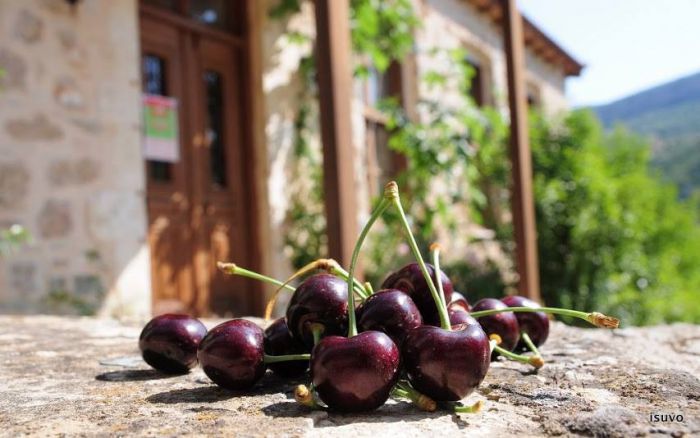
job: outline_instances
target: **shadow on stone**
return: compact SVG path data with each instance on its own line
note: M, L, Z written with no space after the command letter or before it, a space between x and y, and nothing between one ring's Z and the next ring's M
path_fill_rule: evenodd
M292 400L270 404L262 409L263 413L268 416L278 418L294 418L305 417L313 420L314 426L319 428L340 426L359 422L364 423L383 423L419 421L428 418L437 418L449 414L449 412L439 410L435 412L422 412L409 402L401 401L394 403L387 403L375 411L359 413L342 413L330 411L313 411L306 407L302 406Z
M285 393L291 396L294 386L290 386L288 382L284 382L278 379L270 379L268 374L267 378L263 378L261 382L257 384L250 390L241 391L227 390L212 384L191 388L173 390L154 394L146 398L147 402L156 403L176 404L181 403L197 403L199 402L208 403L220 401L242 396L251 396L271 394Z
M201 387L172 390L154 394L145 399L151 403L177 404L182 403L211 403L226 400L241 395L242 393L225 390L217 386L212 385Z
M163 379L181 376L177 374L167 374L151 369L143 369L141 370L124 370L107 372L96 375L94 379L101 381L116 382L141 381Z

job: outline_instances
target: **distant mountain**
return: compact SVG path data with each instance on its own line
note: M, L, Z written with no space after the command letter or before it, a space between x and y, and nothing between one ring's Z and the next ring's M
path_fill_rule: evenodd
M625 125L629 130L652 137L654 147L653 164L662 171L666 178L678 185L681 197L687 197L694 191L700 189L700 73L691 75L638 93L608 104L591 108L607 128L611 128L618 124Z

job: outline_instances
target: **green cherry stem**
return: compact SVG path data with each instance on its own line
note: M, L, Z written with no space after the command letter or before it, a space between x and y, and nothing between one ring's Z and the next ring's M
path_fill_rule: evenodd
M532 356L527 356L514 353L496 345L493 350L510 360L531 365L536 368L541 368L544 364L543 360L539 354Z
M470 406L466 406L459 404L454 406L453 408L454 412L459 413L477 413L482 410L483 405L483 401L480 400Z
M367 291L369 295L373 295L374 293L374 292L373 288L369 282L365 282L364 287L365 285L365 290Z
M278 287L282 287L293 292L295 289L292 285L283 283L283 282L256 272L245 269L233 263L217 262L217 267L223 272L230 275L237 275L261 281L274 285Z
M440 298L441 298L442 306L445 307L447 306L444 292L440 275L440 259L439 259L441 247L438 243L433 243L430 247L430 251L432 255L433 263L436 274L435 274L438 280L437 282L437 286Z
M314 345L318 344L325 329L325 327L321 324L317 323L314 323L310 324L310 329L313 337Z
M354 294L352 292L354 273L356 265L362 245L367 235L375 221L379 218L390 205L389 201L385 198L383 198L372 214L370 218L363 228L354 248L351 260L348 276L348 338L357 335Z
M408 243L426 281L434 301L437 307L441 325L441 328L450 331L451 327L448 314L446 307L442 305L442 301L438 292L430 276L417 244L413 235L400 201L397 184L393 181L388 183L385 189L385 199L389 199L396 208L407 236Z
M268 364L270 363L274 363L290 361L303 360L310 360L310 353L305 353L303 354L279 355L280 356L264 355L264 362Z
M505 312L541 312L549 314L555 314L569 316L582 319L598 327L605 328L619 328L619 319L608 316L598 312L593 312L589 313L575 310L549 307L507 307L502 309L492 309L474 312L469 313L472 317L477 318Z
M521 338L523 341L527 346L535 355L540 356L541 356L539 351L537 347L526 332L521 332Z
M365 299L371 294L360 281L355 278L350 276L348 272L346 271L336 262L335 264L331 264L330 269L330 273L339 277L347 281L351 278L353 283L353 288L358 295L363 299Z
M392 390L392 394L396 397L405 398L410 400L420 409L427 412L432 412L436 410L437 405L435 401L407 385L398 385Z

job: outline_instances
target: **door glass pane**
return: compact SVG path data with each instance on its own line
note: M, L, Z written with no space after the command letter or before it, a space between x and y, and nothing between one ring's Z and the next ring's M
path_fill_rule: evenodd
M225 30L231 30L231 11L230 7L233 2L225 0L194 0L190 2L190 16L194 19L206 25Z
M211 181L215 186L224 187L227 185L226 165L223 132L224 109L223 106L223 85L221 75L216 72L207 70L204 74L204 80L206 99L206 133L210 154L210 175Z
M147 54L143 58L143 87L144 93L158 95L167 96L167 87L165 63L164 59L155 55ZM172 180L172 167L170 163L152 160L147 160L147 165L149 178L154 181L164 182L168 182Z

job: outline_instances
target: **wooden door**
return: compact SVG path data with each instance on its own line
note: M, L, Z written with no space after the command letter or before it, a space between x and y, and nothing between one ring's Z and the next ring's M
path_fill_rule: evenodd
M142 5L141 14L143 89L145 93L174 97L178 103L180 152L178 161L170 163L146 160L147 190L154 312L181 311L197 314L241 315L256 313L254 290L248 279L225 277L216 270L217 260L229 260L250 267L251 225L244 203L247 174L243 160L244 124L242 118L244 75L244 53L240 40L191 22L173 13Z

